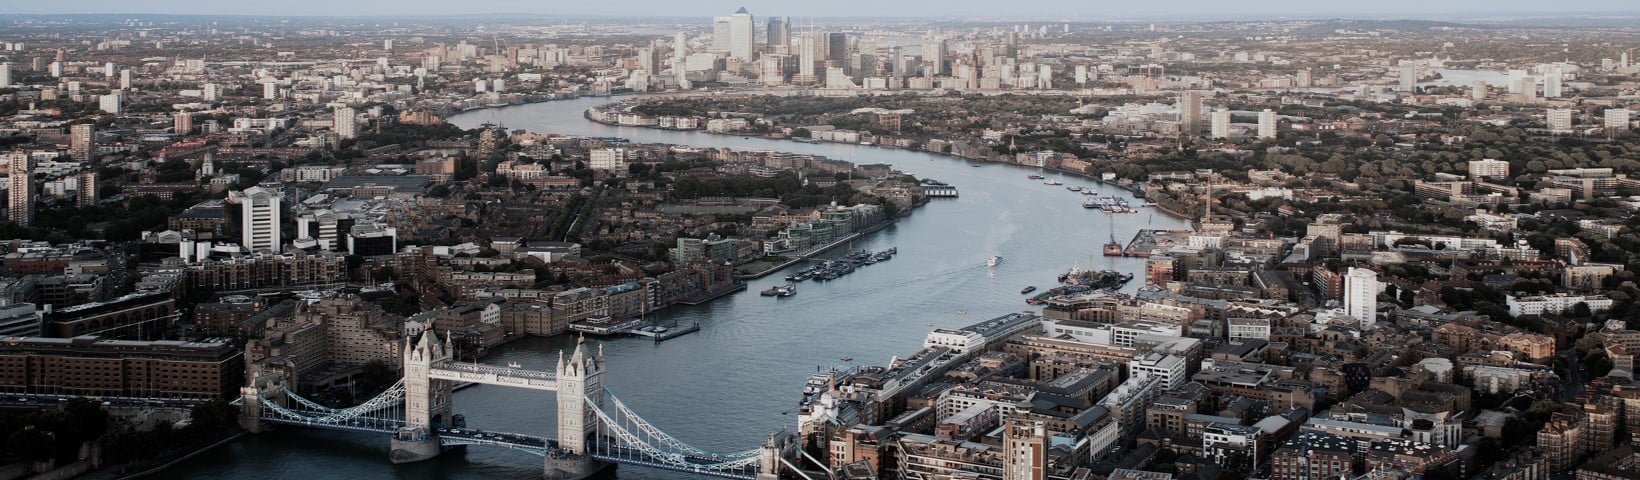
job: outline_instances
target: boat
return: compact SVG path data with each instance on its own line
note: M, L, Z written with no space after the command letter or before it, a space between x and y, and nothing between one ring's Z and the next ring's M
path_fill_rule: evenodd
M795 285L791 284L786 284L788 285L777 286L763 292L763 296L774 296L780 298L790 297L795 295Z
M1115 257L1123 256L1124 247L1118 242L1114 236L1114 226L1113 217L1111 217L1110 224L1110 240L1103 248L1103 255Z
M1023 294L1027 294L1036 290L1038 288L1034 286L1028 286L1024 288L1023 288L1020 293Z
M1026 176L1028 177L1026 178L1033 180L1040 180L1045 178L1041 175L1031 174Z
M1045 185L1056 186L1064 184L1062 182L1058 180L1051 179L1044 182Z
M1073 186L1068 186L1065 188L1069 191L1075 192L1079 192L1082 190L1080 186L1076 186L1072 185Z
M770 297L779 295L781 292L781 286L776 286L769 289L760 292L760 296Z
M987 267L993 267L997 266L1000 261L1002 260L1002 256L991 256L987 261Z
M839 360L846 362L850 362L854 359L850 356L843 356L839 358L841 359Z

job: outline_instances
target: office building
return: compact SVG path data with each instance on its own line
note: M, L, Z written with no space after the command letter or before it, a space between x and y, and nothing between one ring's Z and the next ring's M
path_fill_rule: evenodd
M1211 137L1217 139L1224 139L1229 137L1230 131L1231 116L1229 110L1222 108L1218 108L1211 114Z
M75 161L88 162L93 160L95 133L93 124L82 123L70 126L70 155Z
M826 57L831 66L843 67L847 72L848 62L847 34L842 33L828 33L825 46Z
M1553 134L1568 134L1573 132L1573 110L1569 109L1549 109L1546 113L1546 121L1548 130Z
M1609 108L1604 111L1604 119L1603 126L1608 132L1625 131L1630 128L1631 116L1631 110L1624 108Z
M8 180L8 219L18 226L25 227L31 227L34 219L37 192L32 174L32 159L28 154L19 152L10 155L10 170Z
M1189 90L1181 93L1178 100L1179 116L1179 122L1182 136L1199 136L1201 132L1202 102L1202 95L1201 91Z
M42 336L41 319L34 303L16 303L0 307L0 338L9 337L33 337Z
M355 220L345 213L338 213L328 210L321 210L303 215L297 219L297 239L310 239L316 241L320 249L328 251L338 251L345 247L342 237L352 230Z
M1265 109L1258 115L1258 138L1263 139L1270 139L1277 137L1278 118L1275 112L1269 109Z
M1345 277L1345 292L1344 301L1346 314L1359 320L1363 330L1371 328L1375 322L1376 318L1378 287L1378 272L1364 268L1350 267Z
M253 251L268 251L276 253L280 251L282 243L281 236L281 197L279 193L257 186L245 190L230 193L229 201L239 206L241 242L242 246Z
M351 139L356 138L357 134L356 121L356 111L350 107L337 107L334 112L333 129L338 136L343 139Z
M923 46L922 52L924 60L924 71L926 76L930 78L946 74L945 62L946 41L942 38L934 37L930 37L927 42Z
M766 31L767 38L766 43L773 53L787 53L783 48L789 48L791 44L791 39L790 22L789 17L771 17L768 21Z
M743 7L728 17L716 17L714 21L714 45L716 49L727 53L730 57L739 58L746 61L755 60L756 56L754 24L754 17Z

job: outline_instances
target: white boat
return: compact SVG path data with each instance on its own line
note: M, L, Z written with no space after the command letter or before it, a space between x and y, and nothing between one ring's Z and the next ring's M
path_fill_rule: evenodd
M1002 256L991 256L987 261L987 267L993 267L997 266L1000 261L1002 260Z
M1064 184L1062 182L1058 180L1051 179L1044 182L1045 185L1048 185L1055 186Z

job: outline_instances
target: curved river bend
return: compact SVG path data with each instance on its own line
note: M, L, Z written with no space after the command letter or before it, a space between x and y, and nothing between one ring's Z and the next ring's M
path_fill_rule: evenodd
M1034 169L991 164L976 167L963 160L920 152L842 144L814 144L675 131L606 126L585 120L581 112L614 99L586 98L470 112L450 120L465 129L490 121L515 129L594 137L622 137L637 142L815 154L860 163L886 163L920 178L933 178L959 187L960 199L935 199L898 224L832 252L898 247L899 256L828 283L800 283L797 296L779 300L756 293L780 282L783 274L752 282L748 290L702 306L673 308L659 314L660 321L702 322L701 331L658 344L638 337L605 340L609 371L604 380L616 395L654 424L685 441L716 452L756 448L770 433L795 426L795 407L805 380L820 365L838 365L845 356L867 364L886 364L892 356L914 353L931 327L957 327L1028 308L1019 292L1026 284L1047 288L1075 262L1082 268L1115 269L1143 278L1143 260L1098 257L1111 232L1105 215L1080 207L1084 196L1025 177ZM288 429L249 437L190 460L157 476L161 478L386 478L431 479L539 478L541 459L509 450L474 447L419 464L391 465L386 459L386 437ZM473 428L553 435L555 416L551 394L485 386L458 391L454 403ZM500 348L485 362L550 370L559 350L574 345L572 336L525 340ZM1125 243L1139 228L1186 229L1185 222L1142 208L1141 213L1114 216L1116 236ZM622 466L617 476L623 479L668 479L682 474ZM1111 195L1124 192L1077 178L1048 174L1065 182ZM995 269L986 269L985 260L995 254L1005 258Z

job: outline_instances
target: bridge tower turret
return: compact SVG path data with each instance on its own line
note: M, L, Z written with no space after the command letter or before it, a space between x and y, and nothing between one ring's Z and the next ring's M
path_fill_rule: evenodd
M560 457L548 456L544 464L545 478L567 480L584 478L604 469L606 465L592 458L589 451L589 437L596 433L599 419L593 409L603 409L606 403L603 379L605 368L601 344L595 354L587 352L584 335L578 339L576 347L572 354L566 359L561 351L555 370L557 384L558 446L565 455Z
M450 340L439 341L435 333L428 331L416 337L407 338L407 344L403 351L403 365L405 394L404 405L405 424L395 435L391 442L390 459L395 463L411 463L433 458L443 451L434 428L451 426L451 385L449 381L431 379L432 365L449 360L451 353Z

